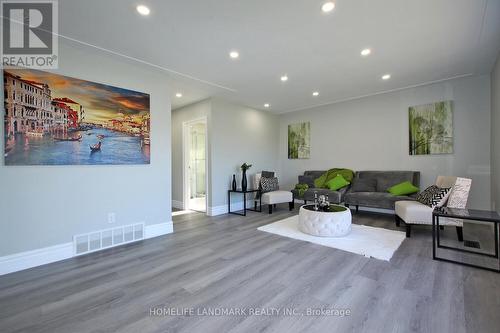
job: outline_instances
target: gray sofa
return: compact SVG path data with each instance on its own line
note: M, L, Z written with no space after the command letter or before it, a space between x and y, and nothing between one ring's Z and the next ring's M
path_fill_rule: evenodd
M395 196L387 192L388 188L405 181L410 181L415 186L420 187L420 172L414 171L360 171L356 173L349 191L345 195L345 202L346 206L356 206L357 211L359 206L366 207L388 209L394 210L395 201L406 200L415 200L416 194L408 196Z
M317 192L318 196L321 195L328 195L330 202L338 204L344 201L344 197L348 190L349 186L339 190L340 191L332 191L328 189L322 188L314 188L314 180L318 178L327 171L325 170L323 171L305 171L303 175L298 175L298 183L302 184L306 184L310 187L304 194L303 196L300 196L297 189L292 190L295 198L304 200L306 204L308 200L309 201L314 201L314 192Z

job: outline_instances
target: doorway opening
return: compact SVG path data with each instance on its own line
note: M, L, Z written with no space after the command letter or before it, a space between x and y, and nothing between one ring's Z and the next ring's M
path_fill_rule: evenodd
M207 123L206 118L202 118L184 123L183 129L184 135L184 142L183 146L184 152L184 178L184 209L197 211L206 212L207 208Z

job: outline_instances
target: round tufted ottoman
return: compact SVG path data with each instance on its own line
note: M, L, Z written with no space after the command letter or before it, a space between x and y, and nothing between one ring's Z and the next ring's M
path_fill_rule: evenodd
M351 225L352 219L350 210L344 206L336 205L331 205L327 211L314 211L314 205L305 205L300 208L299 215L299 230L307 234L324 237L341 237L347 235L351 230Z

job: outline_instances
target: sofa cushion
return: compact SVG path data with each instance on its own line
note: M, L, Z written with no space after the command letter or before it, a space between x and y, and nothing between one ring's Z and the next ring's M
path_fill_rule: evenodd
M346 192L347 188L343 188L337 191L332 191L328 189L314 188L309 188L304 194L303 199L309 201L313 201L314 199L314 192L318 192L317 193L318 196L323 195L328 195L330 203L335 203L337 204L343 202L344 196ZM293 190L294 193L298 198L296 190Z
M432 224L432 215L433 209L428 206L416 201L397 201L395 204L395 214L401 218L405 223L410 224Z
M387 192L388 189L393 186L403 182L406 181L412 182L413 175L411 172L405 173L395 173L389 172L386 174L381 174L377 179L377 191L380 192Z
M299 175L298 178L298 183L301 184L307 184L310 188L314 187L314 179L312 176L306 175Z
M357 177L364 179L369 178L376 179L377 183L377 192L387 192L387 189L395 185L405 181L410 181L414 185L418 187L419 185L419 180L420 176L419 172L409 171L361 171L356 173Z
M346 204L363 206L370 207L388 209L394 209L394 202L402 200L415 200L410 197L406 196L394 196L386 192L351 192L346 194L345 199Z
M270 192L264 193L262 195L262 204L276 204L290 202L293 200L293 196L292 192L288 191L274 191Z
M356 177L353 181L351 189L351 192L375 192L377 187L377 182L375 178L363 178Z

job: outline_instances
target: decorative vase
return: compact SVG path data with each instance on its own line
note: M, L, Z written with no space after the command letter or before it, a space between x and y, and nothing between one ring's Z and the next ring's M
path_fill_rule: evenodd
M242 191L246 191L247 189L247 183L246 170L243 170L242 173L242 179L241 183Z
M232 186L232 190L235 191L237 190L237 184L236 179L234 173L233 175Z

